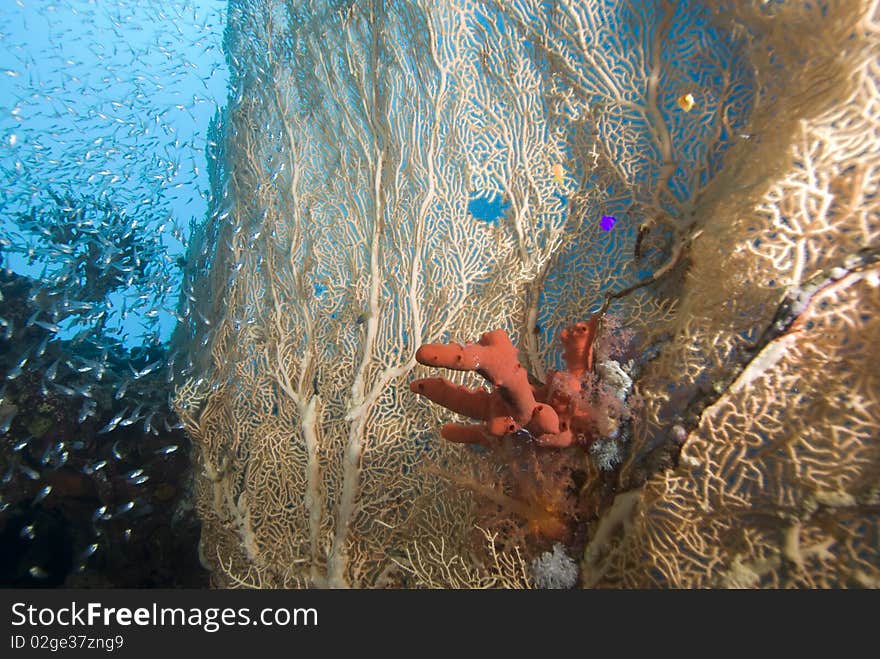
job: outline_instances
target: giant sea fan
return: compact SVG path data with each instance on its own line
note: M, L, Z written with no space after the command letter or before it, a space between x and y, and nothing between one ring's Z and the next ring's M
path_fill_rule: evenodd
M529 586L528 563L550 548L478 496L523 490L522 473L436 436L447 415L409 394L419 344L474 340L484 331L502 327L516 340L523 365L540 381L558 361L555 333L604 305L630 332L638 372L634 390L643 402L623 463L611 471L597 469L586 455L536 459L535 477L580 490L578 526L566 551L580 556L583 585L673 586L877 584L877 380L868 366L876 340L878 219L874 207L877 183L876 2L734 3L711 9L696 3L367 2L301 6L274 0L231 1L226 46L234 81L222 127L222 181L195 260L193 325L180 335L199 356L200 371L178 389L177 406L195 443L197 505L203 522L202 555L217 584L232 586ZM473 196L501 196L505 215L489 224L468 213ZM620 217L613 232L601 232L597 220L607 213ZM675 99L692 92L696 107L685 113Z

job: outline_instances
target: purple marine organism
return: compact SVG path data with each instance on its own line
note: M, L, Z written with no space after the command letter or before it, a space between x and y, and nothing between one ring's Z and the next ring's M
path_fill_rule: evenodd
M608 215L603 215L600 221L600 228L604 231L610 231L614 226L617 221L615 217Z

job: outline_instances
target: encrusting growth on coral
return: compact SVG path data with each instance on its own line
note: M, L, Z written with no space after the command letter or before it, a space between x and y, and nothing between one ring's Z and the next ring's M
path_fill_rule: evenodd
M483 445L482 449L472 455L474 472L467 474L437 467L430 468L456 487L472 492L481 503L478 509L479 524L503 529L506 549L523 548L527 554L548 547L547 542L581 545L585 526L603 501L610 500L618 466L622 464L631 431L632 411L641 401L632 394L633 379L626 373L634 367L630 361L623 368L617 360L630 348L631 332L617 328L617 319L596 314L589 321L572 324L559 332L565 369L549 371L546 384L529 377L518 359L518 351L502 329L484 333L477 343L424 345L417 351L416 360L425 365L479 373L492 387L471 389L439 377L412 381L411 390L455 412L483 422L478 424L447 423L441 430L442 437L454 443Z
M448 441L464 443L480 443L524 430L540 446L564 448L575 443L586 445L592 440L591 423L592 414L582 395L584 380L592 372L594 343L600 318L597 314L589 322L572 324L561 332L566 371L551 371L546 385L532 385L526 371L517 359L517 350L504 330L485 332L477 343L424 345L416 352L416 360L423 365L477 372L493 386L492 392L482 387L473 390L440 377L419 379L410 384L411 390L453 411L484 422L478 425L447 423L440 433Z

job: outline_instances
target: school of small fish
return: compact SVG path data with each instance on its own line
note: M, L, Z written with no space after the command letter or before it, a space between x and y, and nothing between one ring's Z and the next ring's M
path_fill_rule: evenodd
M217 151L208 131L226 98L227 74L221 46L226 8L225 0L143 0L7 0L0 15L0 446L0 515L21 514L23 491L33 512L58 505L60 472L72 469L87 477L112 505L95 506L88 541L75 552L78 571L108 542L107 523L122 523L126 542L132 535L130 516L147 514L151 505L138 495L117 502L119 496L151 486L151 469L179 456L178 445L161 439L182 427L168 403L173 382L191 369L190 357L167 347L176 323L197 315L183 273L191 228L204 218L211 199L204 155ZM35 410L21 402L34 392L47 410L74 409L72 417L86 432L46 441L42 437L54 435L52 422L35 427ZM39 542L42 522L36 521L21 525L19 542ZM36 562L21 569L37 582L50 576L50 567Z

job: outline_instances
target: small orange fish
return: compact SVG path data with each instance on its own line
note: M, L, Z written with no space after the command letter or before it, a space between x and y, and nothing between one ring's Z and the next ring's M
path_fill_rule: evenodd
M681 96L676 100L677 104L684 112L688 112L694 107L695 103L695 99L691 93L688 93Z
M564 169L561 163L554 163L551 168L551 172L557 184L562 185L564 182Z

